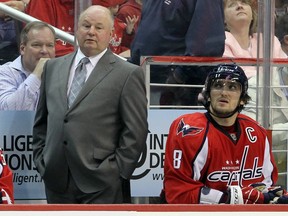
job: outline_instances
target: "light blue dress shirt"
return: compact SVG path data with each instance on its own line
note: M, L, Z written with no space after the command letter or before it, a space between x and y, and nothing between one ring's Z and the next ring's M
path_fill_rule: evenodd
M9 62L3 65L0 65L0 110L22 110L35 111L36 109L39 97L40 87L41 81L37 77L37 76L26 71L24 69L21 62L21 55L12 62Z

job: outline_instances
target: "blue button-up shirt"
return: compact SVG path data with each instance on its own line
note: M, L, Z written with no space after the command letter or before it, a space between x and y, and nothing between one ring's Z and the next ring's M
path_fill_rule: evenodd
M0 110L27 110L32 111L36 110L37 105L39 97L40 86L41 82L37 76L26 71L23 67L21 61L21 55L12 62L9 62L3 65L0 65Z

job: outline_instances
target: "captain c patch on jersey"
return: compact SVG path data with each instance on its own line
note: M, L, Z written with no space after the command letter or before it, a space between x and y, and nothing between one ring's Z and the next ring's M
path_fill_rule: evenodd
M177 134L178 136L181 132L182 133L182 137L187 136L185 135L189 135L191 136L196 135L203 131L203 128L201 128L188 125L190 124L185 124L184 120L182 118L178 125L177 130Z

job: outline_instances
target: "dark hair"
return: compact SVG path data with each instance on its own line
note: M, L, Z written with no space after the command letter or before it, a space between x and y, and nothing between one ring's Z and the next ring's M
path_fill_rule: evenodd
M27 43L29 39L28 38L28 33L32 30L36 29L37 30L45 28L49 28L53 34L54 36L54 38L56 38L56 34L54 29L48 24L40 21L35 21L28 23L22 30L20 36L20 43L27 44Z
M275 34L281 43L282 45L284 38L284 36L288 34L288 14L284 14L284 15L279 17L276 22L275 29Z

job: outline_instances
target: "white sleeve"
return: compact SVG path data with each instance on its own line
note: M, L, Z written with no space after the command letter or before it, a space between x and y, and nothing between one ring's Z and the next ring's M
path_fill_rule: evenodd
M224 194L224 193L218 190L213 189L206 187L204 187L201 189L200 204L217 204L219 203L221 199Z
M219 204L221 200L222 201L224 204L224 202L228 204L243 204L243 198L242 191L240 186L229 186L226 194L218 190L213 189L206 187L201 188L200 204ZM225 196L227 196L226 200L222 200L220 199Z

